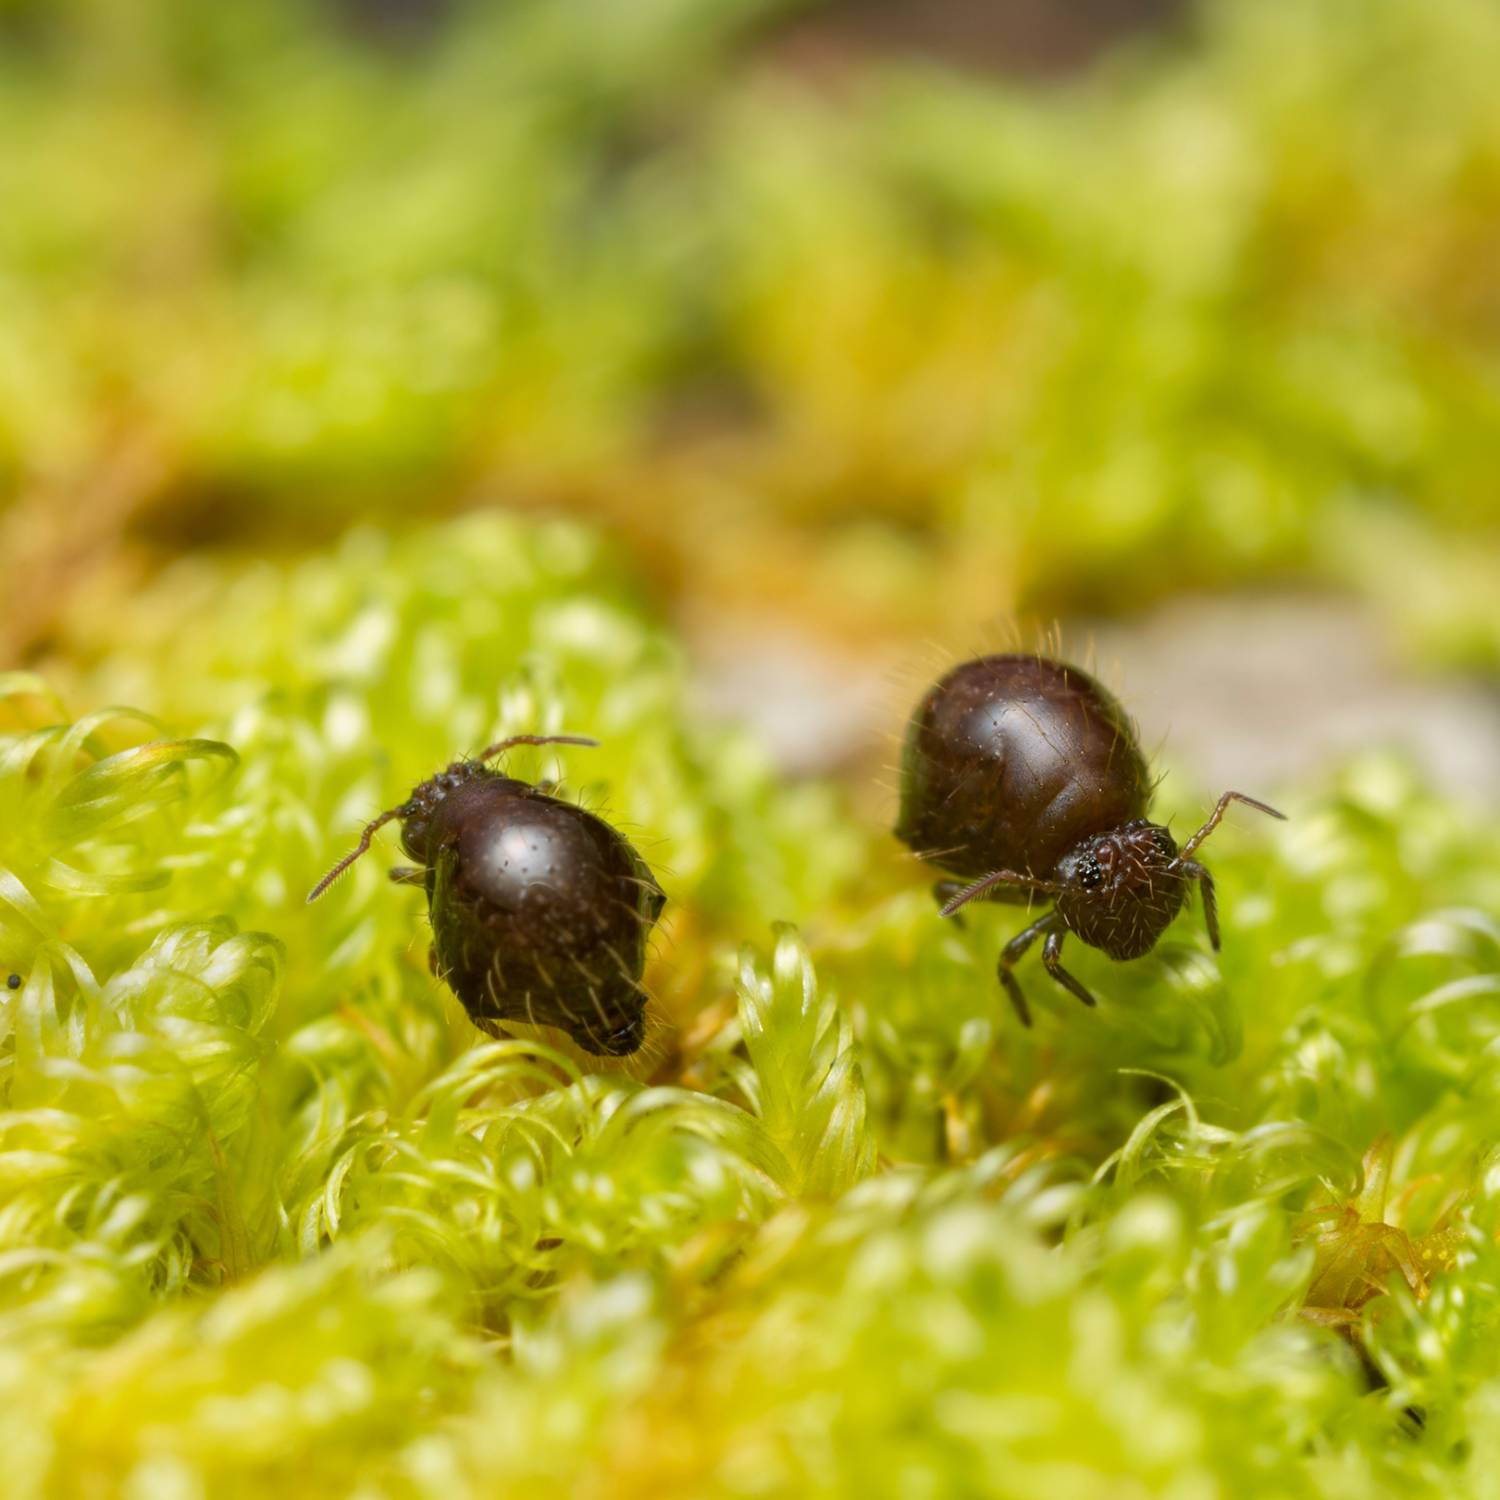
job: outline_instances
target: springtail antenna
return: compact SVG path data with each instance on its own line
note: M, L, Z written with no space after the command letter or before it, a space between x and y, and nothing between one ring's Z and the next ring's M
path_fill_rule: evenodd
M306 899L309 905L314 901L361 856L368 851L373 834L386 823L402 815L404 805L384 811L366 826L355 849L335 864L314 887Z
M1038 879L1011 870L999 870L988 874L966 887L951 898L941 909L941 916L946 917L951 916L968 903L981 897L994 887L1001 884L1014 884L1024 886L1029 890L1046 894L1056 894L1062 889L1057 883Z
M368 851L374 833L386 823L405 814L410 804L404 804L384 811L365 827L354 850L333 866L314 887L306 899L310 905L358 859ZM532 745L565 744L596 748L600 742L591 738L571 735L518 735L507 738L488 747L476 758L481 761L488 760L517 745Z
M1223 818L1230 802L1240 802L1276 819L1286 821L1285 815L1267 804L1236 791L1226 791L1220 798L1213 811L1202 827L1187 840L1177 855L1177 861L1190 859L1192 855L1215 829Z
M600 742L592 738L582 736L559 734L561 735L516 735L493 744L480 753L477 759L481 761L488 760L518 745L539 746L553 744L564 744L588 747L598 747Z

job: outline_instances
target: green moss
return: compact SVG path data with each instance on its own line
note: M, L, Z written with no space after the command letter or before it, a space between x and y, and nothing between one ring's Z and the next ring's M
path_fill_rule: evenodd
M1354 27L1335 0L1229 0L1200 8L1182 43L1143 47L1052 92L903 61L850 63L853 86L829 94L790 69L763 66L752 39L783 8L772 0L693 0L590 6L585 26L555 3L462 7L452 24L405 52L352 44L300 5L250 0L230 8L157 0L138 27L80 0L58 5L0 70L0 198L34 205L0 225L0 475L115 478L162 530L286 537L485 493L539 497L616 517L677 586L713 607L742 594L763 604L793 559L810 553L819 612L872 629L968 631L998 611L1125 607L1185 587L1299 575L1356 589L1384 608L1413 653L1494 665L1500 633L1492 585L1500 523L1488 470L1500 427L1491 229L1500 200L1500 131L1491 102L1500 26L1486 0L1372 0Z
M1103 1005L1087 1015L1028 965L1036 1028L1017 1028L992 979L1005 911L944 925L872 806L836 784L784 781L749 738L699 722L674 622L745 610L907 641L1017 609L1128 607L1179 587L1284 578L1358 588L1418 657L1496 660L1494 217L1500 195L1499 26L1484 0L1373 0L1354 23L1334 0L1231 0L1202 10L1184 43L1140 49L1047 93L916 64L851 63L846 88L822 91L750 48L769 4L459 6L451 27L400 53L352 43L301 5L0 4L0 200L29 208L0 215L0 458L9 632L49 651L48 676L0 676L0 981L0 1158L0 1437L6 1494L31 1497L997 1495L1023 1500L1493 1495L1500 1456L1500 869L1496 824L1374 752L1286 797L1287 825L1225 827L1213 844L1226 944L1212 955L1193 912L1135 964L1068 950ZM591 733L600 748L516 752L517 774L553 778L635 839L671 898L647 972L653 1027L641 1058L608 1066L548 1032L484 1039L428 971L421 894L387 882L392 834L312 908L304 895L368 819L451 758L521 731ZM440 516L494 495L582 512L592 521ZM1164 809L1186 825L1203 803L1174 775Z
M687 719L677 657L592 540L574 527L489 520L346 545L286 566L185 565L121 610L72 689L88 702L122 691L198 738L159 739L152 722L114 710L68 725L35 679L10 678L1 775L5 960L25 982L5 992L0 1139L0 1409L17 1495L88 1493L534 1493L594 1485L609 1493L992 1491L1016 1495L1455 1493L1480 1481L1496 1368L1493 1168L1500 977L1494 832L1376 758L1293 803L1286 829L1220 837L1227 944L1216 961L1188 915L1151 958L1123 967L1080 952L1077 966L1107 1002L1088 1016L1030 975L1039 1025L1023 1034L1004 1012L989 969L1003 914L940 928L926 896L831 790L779 787L745 744ZM385 882L379 848L315 908L302 895L363 819L436 764L505 730L569 728L605 742L563 758L569 788L651 834L674 913L650 975L659 1000L648 1060L621 1072L544 1038L484 1041L425 969L420 896ZM1365 1149L1393 1134L1388 1189L1349 1222L1383 1216L1427 1256L1416 1288L1332 1212L1359 1194ZM1348 1331L1296 1316L1313 1282L1319 1308L1342 1286Z

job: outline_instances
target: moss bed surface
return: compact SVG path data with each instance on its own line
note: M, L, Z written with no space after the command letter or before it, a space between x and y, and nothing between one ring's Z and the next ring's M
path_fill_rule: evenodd
M1412 672L1464 668L1492 695L1500 649L1500 89L1500 8L1485 0L1209 0L1070 76L1034 86L969 64L851 48L822 70L795 22L864 12L809 0L535 0L443 5L267 0L0 0L0 659L38 668L0 676L0 1493L6 1500L821 1496L1033 1500L1500 1496L1500 824L1374 749L1303 786L1255 785L1290 821L1232 816L1210 846L1226 941L1211 954L1195 902L1148 958L1120 965L1071 943L1068 962L1103 1003L1087 1014L1026 963L1035 1028L1017 1027L993 977L1015 910L940 922L923 873L892 840L871 751L843 781L780 776L762 745L703 720L693 690L711 645L768 634L835 663L966 652L991 621L1128 619L1164 599L1242 587L1340 591L1370 611ZM595 735L600 748L518 751L511 765L602 812L636 843L670 898L646 971L653 1024L640 1056L608 1066L548 1032L485 1038L429 973L422 893L389 882L394 830L314 907L303 897L369 818L457 756L528 731ZM1159 814L1191 829L1220 792L1164 759ZM355 37L355 10L429 14L420 33Z
M0 992L0 1424L8 1496L996 1494L1015 1497L1492 1494L1499 1441L1500 893L1493 829L1374 756L1288 802L1288 825L1225 831L1214 852L1227 930L1219 961L1187 912L1151 957L1128 966L1074 954L1105 1005L1088 1015L1033 981L1039 1024L1023 1033L1003 1006L991 968L1004 916L940 925L918 872L830 786L778 784L753 746L685 714L679 658L596 540L574 525L481 518L388 541L368 533L286 566L185 563L111 619L130 651L79 638L79 701L141 703L73 718L37 678L6 678L0 762L0 959L23 983ZM601 749L517 755L635 833L672 901L648 973L655 1021L645 1056L608 1071L552 1034L486 1040L427 972L421 894L386 882L390 837L313 908L303 894L361 823L436 766L507 731L596 733Z

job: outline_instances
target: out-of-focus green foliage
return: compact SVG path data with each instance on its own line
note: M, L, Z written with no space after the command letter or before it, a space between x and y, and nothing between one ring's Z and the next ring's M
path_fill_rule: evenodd
M816 568L809 611L877 626L960 626L1016 608L1115 607L1188 585L1299 573L1372 591L1417 650L1494 661L1500 521L1488 468L1500 431L1494 224L1500 212L1500 17L1486 0L1373 0L1352 20L1338 0L1255 0L1209 5L1176 37L1045 94L909 63L849 62L836 85L775 65L769 1L473 5L399 45L357 44L322 11L266 0L126 6L81 1L19 12L0 77L0 469L41 508L63 493L110 494L153 535L261 536L499 495L577 507L616 518L671 585L704 600L757 599Z

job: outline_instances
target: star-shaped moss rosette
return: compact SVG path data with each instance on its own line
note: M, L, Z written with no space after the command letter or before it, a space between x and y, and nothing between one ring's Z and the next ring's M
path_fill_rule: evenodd
M1388 1136L1371 1144L1363 1157L1360 1189L1355 1196L1310 1207L1297 1232L1315 1251L1314 1267L1299 1312L1311 1322L1356 1333L1372 1300L1388 1295L1398 1276L1416 1302L1426 1300L1433 1275L1454 1267L1466 1237L1463 1193L1450 1190L1427 1226L1415 1235L1405 1224L1412 1200L1437 1185L1435 1179L1412 1181L1392 1198L1390 1184L1394 1143Z

